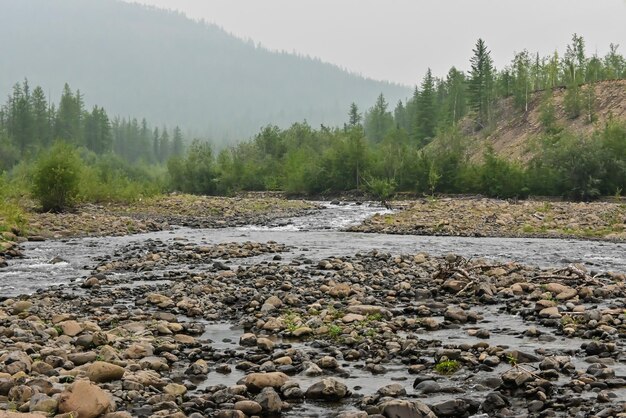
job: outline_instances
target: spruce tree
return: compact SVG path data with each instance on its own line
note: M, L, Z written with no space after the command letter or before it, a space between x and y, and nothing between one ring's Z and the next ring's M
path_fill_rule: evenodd
M494 88L494 71L493 62L490 56L490 52L482 39L479 38L473 51L474 54L470 61L471 65L471 70L469 75L468 90L469 102L472 109L476 111L476 123L481 128L485 127L490 122L491 116Z

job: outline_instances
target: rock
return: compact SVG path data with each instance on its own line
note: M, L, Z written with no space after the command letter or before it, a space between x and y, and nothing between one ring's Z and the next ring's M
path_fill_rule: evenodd
M327 378L315 383L306 390L305 395L307 399L325 400L332 401L338 401L349 395L346 385L333 378Z
M257 346L261 349L267 352L271 352L272 351L274 347L274 342L267 338L258 338L256 341Z
M453 399L432 405L432 411L439 417L455 417L464 416L470 406L467 402L461 399Z
M245 333L240 337L239 344L242 346L248 346L252 347L257 345L257 339L255 334L251 333Z
M530 381L534 380L533 379L532 375L528 372L520 369L520 370L514 368L507 371L501 375L503 382L510 385L519 387Z
M310 328L305 326L295 329L292 333L292 335L296 337L301 337L311 335L313 332L314 331Z
M154 349L151 344L147 343L136 343L129 346L124 352L124 357L128 359L140 359L146 357L152 356L154 353Z
M56 412L58 404L56 399L54 399L44 394L40 393L36 393L30 400L29 405L29 412L43 412L47 414Z
M351 290L350 286L348 284L344 283L340 283L332 287L328 292L331 297L338 298L345 298L349 296L350 296Z
M12 311L14 315L30 310L30 309L33 305L34 304L30 301L22 300L15 302L12 307Z
M249 400L245 400L241 401L235 402L234 409L241 411L248 416L259 415L263 409L261 405L257 402Z
M387 309L383 307L371 305L353 305L348 307L346 311L349 313L353 313L363 315L370 315L379 314L386 319L391 319L393 316L391 312Z
M127 382L135 382L142 385L146 387L153 386L157 388L163 388L166 384L158 373L152 370L140 370L132 373L125 373L124 378L124 383L127 384Z
M444 314L444 318L448 320L456 322L463 323L467 322L468 318L467 311L466 313L463 309L453 308L448 308Z
M264 413L269 415L274 414L280 413L282 409L282 402L278 394L273 387L265 387L255 398L255 400L261 407Z
M377 393L382 396L393 397L403 396L407 394L406 390L401 384L395 383L382 387L378 389Z
M82 283L81 287L86 288L90 288L99 287L100 285L100 281L95 277L91 277L87 279Z
M163 391L167 394L177 397L184 395L187 391L187 388L183 385L174 383L170 383L163 388Z
M159 294L155 293L151 293L147 295L147 299L149 303L156 305L161 308L166 308L174 306L174 301L170 298L166 296Z
M397 400L391 400L378 405L378 407L382 415L387 418L437 418L436 416L427 405L419 401Z
M554 306L552 307L548 307L543 309L539 312L539 316L546 318L551 318L558 319L562 317L562 316L559 311L558 307Z
M0 418L46 418L48 415L42 412L26 413L7 411L0 411Z
M61 327L63 334L68 336L73 337L79 334L83 331L83 328L77 321L73 320L69 320L61 322L58 325Z
M88 367L87 374L88 378L93 382L98 383L102 383L109 382L121 379L125 373L125 369L117 365L101 361L97 361Z
M329 356L325 356L321 358L315 363L321 368L324 369L335 369L339 367L339 365L337 361L334 357Z
M58 404L58 410L60 413L73 412L77 413L76 418L95 418L105 413L110 412L114 409L113 403L110 395L95 385L86 380L81 380L75 382L68 390L60 394Z
M342 322L347 323L358 322L363 321L367 318L366 317L362 315L353 313L349 313L344 316L343 315Z
M316 364L314 363L309 363L309 366L302 373L306 376L310 376L310 377L322 375L323 373L322 369Z
M427 330L431 331L439 329L439 322L434 318L423 318L420 323Z
M267 387L271 387L277 389L284 385L289 379L287 375L281 372L271 372L267 373L254 373L250 374L243 378L240 382L246 385L247 389L253 392L258 392Z

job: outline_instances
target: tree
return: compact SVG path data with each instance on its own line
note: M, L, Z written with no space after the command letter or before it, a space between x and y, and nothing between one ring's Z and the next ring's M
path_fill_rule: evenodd
M46 97L43 89L38 85L33 91L31 98L31 105L33 122L33 142L39 146L46 147L50 145L51 139L51 128L49 111Z
M67 83L64 87L58 110L56 115L55 126L55 138L62 139L70 143L76 145L82 145L82 128L83 104L82 97L79 91L74 94Z
M528 110L528 106L530 91L532 87L531 82L530 67L531 63L529 54L527 50L525 50L516 54L513 60L514 84L513 94L515 103L519 109L523 109L526 113Z
M358 106L353 102L352 102L350 106L349 115L349 119L348 126L351 127L355 127L361 124L362 116L359 112Z
M444 111L446 115L445 117L448 126L455 126L458 121L465 116L467 111L466 84L465 76L463 72L459 71L453 66L448 72L445 83L446 93L446 97L444 100Z
M481 128L485 127L490 122L491 116L491 109L493 98L494 71L493 62L490 56L490 52L487 48L485 42L479 38L473 51L474 54L470 61L471 65L468 86L469 103L473 110L477 112L476 121L477 125Z
M182 156L184 152L184 145L183 138L181 130L178 126L176 126L173 133L172 148L172 156Z
M26 79L22 85L18 83L13 88L13 92L9 99L8 130L9 136L19 149L22 156L27 150L33 146L33 118L31 106L31 101L29 85Z
M382 93L378 97L375 104L366 115L365 122L365 134L370 140L376 143L381 142L385 135L393 126L393 119L391 114L387 109L388 105Z
M95 105L91 113L86 113L84 119L85 129L84 127L85 146L97 154L103 154L112 151L112 142L111 127L109 119L104 108L100 108Z
M435 82L429 67L421 85L421 90L417 98L417 128L418 126L417 137L420 145L426 145L434 136L437 123L437 111L435 105Z

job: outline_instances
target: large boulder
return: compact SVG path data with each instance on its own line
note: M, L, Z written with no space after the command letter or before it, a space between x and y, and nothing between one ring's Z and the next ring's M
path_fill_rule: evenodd
M77 418L95 418L106 413L114 410L114 406L110 394L101 389L97 385L85 380L77 381L59 396L58 407L58 411L61 413L75 412Z

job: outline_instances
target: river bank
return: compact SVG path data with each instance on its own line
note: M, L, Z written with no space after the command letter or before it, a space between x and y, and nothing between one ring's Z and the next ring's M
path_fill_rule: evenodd
M358 225L352 226L349 230L355 232L425 235L492 237L526 237L596 239L611 241L626 241L626 203L599 202L523 201L509 201L480 198L468 198L464 199L443 197L410 201L395 201L390 204L397 209L397 213L375 216Z

